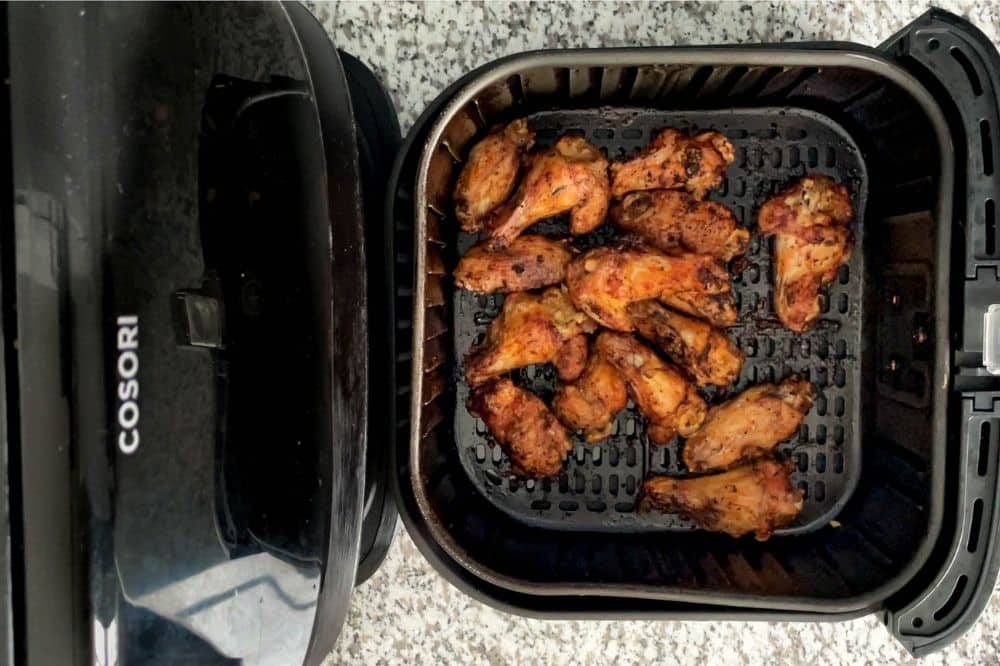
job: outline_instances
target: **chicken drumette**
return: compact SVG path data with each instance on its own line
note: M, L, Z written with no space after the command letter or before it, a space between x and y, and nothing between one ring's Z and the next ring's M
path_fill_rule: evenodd
M725 533L733 537L739 537L752 532L759 541L766 540L777 529L788 526L801 511L803 504L803 492L791 486L791 462L780 463L770 459L763 459L717 475L681 479L662 476L648 479L643 483L643 494L640 507L645 510L652 509L670 513L678 513L692 520L703 529Z
M654 352L630 335L605 331L597 336L594 346L594 352L601 356L617 370L625 382L628 393L647 419L647 435L654 444L667 445L677 434L688 436L697 430L706 415L706 405L695 388L678 369L663 360Z
M735 149L726 137L717 131L705 132L692 137L677 129L669 128L660 132L646 149L632 159L611 165L613 197L619 198L628 192L659 189L684 189L699 199L704 198L708 191L719 186L728 167L735 160Z
M723 261L728 261L745 252L749 244L750 236L748 230L738 226L735 214L723 205L712 201L700 201L686 192L670 190L655 190L647 192L637 192L628 195L611 209L611 217L616 226L627 232L631 232L650 245L668 253L686 250L696 253L711 255Z
M489 241L481 242L470 249L460 260L454 272L455 285L470 291L482 293L504 293L529 290L556 284L564 280L567 266L572 257L572 253L566 242L537 235L525 235L515 239L506 247L493 247Z
M738 379L744 359L743 353L725 334L706 323L676 313L651 300L630 303L627 310L638 333L661 349L679 365L688 371L699 385L728 386Z
M575 382L559 385L552 403L553 410L563 423L574 431L582 431L587 441L593 443L601 440L610 435L615 417L627 405L627 395L624 381L619 373L600 355L595 353L590 355L583 373Z
M456 216L463 230L472 233L480 230L484 217L507 199L516 186L523 154L534 142L534 135L529 128L526 120L520 119L494 131L474 145L456 183L454 194Z
M791 437L798 429L813 404L813 386L806 380L793 376L778 384L763 384L752 387L726 402L710 409L700 429L685 442L682 458L690 472L701 472L728 467L733 464L769 454L777 445Z
M758 224L763 235L774 236L775 282L774 304L777 315L785 326L796 333L810 329L820 315L820 291L834 280L840 266L850 259L853 240L849 225L853 217L850 196L846 187L825 176L812 175L804 177L766 202L759 211Z
M485 221L486 230L496 245L507 245L524 230L537 222L566 212L570 212L570 230L572 234L583 234L592 231L602 223L606 215L610 197L607 171L608 163L603 153L581 137L563 136L551 148L530 157L531 165L512 199L492 212Z
M559 473L566 455L573 448L570 439L564 427L540 399L531 392L516 386L508 379L500 379L474 391L467 402L468 411L482 419L493 436L505 450L511 460L514 473L521 476L538 477L549 477Z
M520 292L507 296L500 313L490 325L486 339L480 346L472 350L465 363L466 378L470 386L475 387L492 378L514 369L534 364L552 362L568 341L582 333L592 332L596 327L595 323L575 308L564 290L558 287L551 287L540 295Z
M575 258L568 267L566 282L571 298L576 305L602 325L610 329L629 332L635 328L626 307L631 303L642 300L658 299L678 309L704 318L716 325L726 326L736 322L737 314L728 271L715 259L706 255L684 254L670 256L648 247L600 247Z

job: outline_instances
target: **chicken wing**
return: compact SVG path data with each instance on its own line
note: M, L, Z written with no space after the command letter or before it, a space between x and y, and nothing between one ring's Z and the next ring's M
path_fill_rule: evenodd
M705 132L692 137L677 129L669 128L660 132L643 152L629 160L611 164L612 194L617 199L629 192L658 189L685 189L698 199L704 198L708 191L719 186L728 167L735 160L735 149L726 137L717 131Z
M604 331L597 336L594 350L614 367L624 379L629 394L647 420L647 435L654 444L667 445L677 434L687 436L695 432L705 417L707 406L694 387L677 368L664 361L651 350L629 335Z
M564 381L573 381L580 377L587 364L589 342L587 335L581 333L567 340L558 351L553 361L558 377Z
M789 461L782 463L769 459L763 459L717 475L681 479L662 476L650 478L644 482L640 509L682 514L703 529L726 533L734 538L753 532L757 540L764 541L777 529L790 525L803 508L803 492L791 485L790 476L792 469Z
M535 289L564 281L567 265L573 256L565 240L556 240L537 235L526 235L514 239L508 247L495 248L489 241L480 242L469 250L460 260L454 272L456 286L478 293L505 293Z
M611 209L611 217L616 226L625 231L633 233L650 245L668 253L685 250L701 254L709 254L723 261L728 261L745 252L749 244L750 236L749 231L738 226L735 215L724 205L711 201L700 201L687 192L668 190L655 190L629 194Z
M628 304L639 300L656 299L679 303L678 307L686 311L692 310L714 322L732 323L737 316L728 270L715 259L706 255L684 254L669 256L649 247L600 247L575 258L568 267L566 282L571 297L576 306L607 328L626 332L634 330L632 320L627 311Z
M525 229L543 219L570 212L570 232L577 235L590 232L602 223L606 215L610 197L607 171L608 163L602 152L581 137L564 136L546 151L531 157L531 165L513 198L492 212L485 221L486 230L497 245L507 245Z
M676 313L651 300L630 303L627 310L638 333L661 349L679 365L688 371L699 385L727 386L735 382L740 374L744 358L743 353L725 334L706 323Z
M520 292L507 296L499 315L490 325L485 341L471 352L465 363L466 378L470 386L474 387L508 371L529 365L553 361L565 343L575 336L595 330L595 323L575 308L564 290L558 287L551 287L540 295Z
M849 226L853 216L849 192L846 187L825 176L812 175L804 177L766 202L760 209L758 224L762 233L774 236L775 282L774 304L777 315L785 326L796 333L810 329L820 315L820 292L835 279L840 266L850 259L853 241Z
M624 381L619 373L600 355L596 353L590 356L583 374L574 383L562 384L558 387L552 403L553 410L563 423L572 430L583 432L587 441L592 443L604 439L610 435L615 417L627 405L627 395Z
M541 400L531 392L516 386L508 379L500 379L473 392L467 402L467 408L470 413L482 419L493 436L504 449L511 460L513 473L521 476L538 477L548 477L556 475L562 467L563 462L572 445L566 430Z
M806 380L793 376L776 385L765 384L752 387L726 402L710 409L700 429L685 442L682 458L690 472L700 472L728 467L733 464L769 454L777 445L791 437L798 429L813 404L813 386Z
M485 216L509 198L516 184L523 153L534 144L534 135L523 118L493 132L474 145L456 183L454 198L456 216L463 231L474 233L480 229Z

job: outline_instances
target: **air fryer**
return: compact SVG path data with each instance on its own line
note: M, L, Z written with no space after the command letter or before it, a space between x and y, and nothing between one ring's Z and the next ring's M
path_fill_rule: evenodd
M1000 564L995 555L998 411L996 219L1000 58L981 32L956 17L932 10L876 50L847 44L557 51L510 56L470 72L431 103L402 145L390 99L364 64L336 50L319 24L300 5L18 5L5 10L4 195L12 219L2 227L3 386L10 521L0 609L8 661L20 663L319 663L335 643L354 588L376 570L390 542L398 511L422 553L446 579L474 597L509 612L548 617L836 621L875 611L914 655L937 649L963 632L985 606ZM544 143L569 130L582 131L615 156L635 150L660 126L711 127L728 133L741 155L718 197L751 223L754 207L781 182L810 168L851 182L859 209L859 252L830 291L822 334L804 341L752 326L737 337L750 356L744 383L805 371L821 389L821 406L788 448L809 499L801 521L764 544L731 540L634 512L635 489L646 473L673 470L677 453L645 447L624 415L615 436L595 449L573 451L564 475L550 484L520 482L463 407L459 359L500 303L454 291L447 274L470 239L458 235L447 194L466 152L490 123L528 115ZM767 245L757 245L736 284L743 308L765 307ZM548 387L545 368L532 368L518 380Z

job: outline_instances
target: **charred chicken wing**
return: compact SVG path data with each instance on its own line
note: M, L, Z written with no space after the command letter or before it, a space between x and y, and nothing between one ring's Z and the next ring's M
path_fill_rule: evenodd
M606 215L610 197L607 171L608 163L602 152L583 138L572 136L563 136L551 148L531 157L531 165L512 199L492 212L484 223L488 232L496 245L507 245L524 230L537 222L566 212L570 212L570 231L574 234L583 234L592 231L602 223Z
M660 132L643 152L628 161L611 164L613 197L619 198L628 192L661 189L685 189L698 199L703 199L708 192L721 184L725 171L735 158L735 149L726 137L717 131L705 132L692 137L677 129L669 128Z
M590 356L583 374L575 382L560 385L555 394L552 405L553 410L563 423L572 430L583 432L587 441L593 443L608 437L612 431L612 425L616 416L627 405L627 395L624 381L619 373L600 355L595 353Z
M493 247L489 241L481 242L470 249L460 260L454 272L455 285L470 291L482 293L506 293L534 289L562 282L572 254L566 242L537 235L526 235L517 238L507 247Z
M627 232L631 232L650 245L668 253L684 250L713 256L723 261L728 261L745 252L750 240L749 231L738 226L735 215L724 205L711 201L700 201L687 192L668 190L655 190L629 194L611 209L611 217L616 226Z
M727 386L738 380L744 359L743 353L725 334L706 323L676 313L651 300L630 303L627 310L638 333L661 349L679 365L688 371L699 385Z
M655 444L666 445L678 434L687 436L695 432L705 417L707 406L694 387L677 368L664 361L651 350L629 335L604 331L597 336L594 351L612 365L624 379L629 394L647 420L647 435Z
M723 326L733 323L737 315L728 270L715 259L706 255L684 254L668 256L657 250L644 247L600 247L575 258L568 267L566 282L571 297L576 306L607 328L629 332L634 328L626 307L632 302L650 299L659 299L687 312L693 312Z
M813 404L813 386L807 381L797 377L791 377L777 385L771 384L758 385L748 389L729 401L710 409L700 429L686 441L683 453L684 462L691 472L700 472L728 467L733 464L769 454L777 445L791 437L798 429Z
M532 477L548 477L558 474L565 458L573 446L565 429L541 400L531 392L516 386L508 379L500 379L473 392L467 402L468 411L482 419L493 436L508 454L515 474Z
M802 332L810 329L820 315L820 292L833 281L840 266L850 259L853 241L849 226L853 216L849 193L846 187L825 176L812 175L804 177L766 202L759 211L758 224L763 235L774 236L775 283L774 304L778 317L786 327L795 332Z
M472 350L465 363L466 378L472 388L492 378L514 369L533 364L553 361L565 343L579 334L593 331L596 327L593 321L575 308L563 289L553 286L540 295L520 292L507 296L500 313L490 326L483 344Z
M467 161L458 178L454 193L456 216L463 230L472 233L480 229L485 216L509 198L515 187L523 153L534 143L534 136L524 119L519 119L493 132L476 144L471 150Z
M659 476L644 481L641 508L681 514L690 519L703 529L725 533L733 537L739 537L752 532L759 541L766 540L777 529L788 526L801 511L803 504L802 491L791 486L791 462L782 463L769 459L763 459L717 475L682 479Z

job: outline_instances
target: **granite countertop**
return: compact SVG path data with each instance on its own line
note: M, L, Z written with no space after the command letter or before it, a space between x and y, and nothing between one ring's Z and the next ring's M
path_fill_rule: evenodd
M840 2L666 3L603 3L575 2L459 4L448 2L319 3L310 6L338 46L367 62L391 91L405 133L422 110L447 85L471 69L503 55L541 48L840 40L876 45L927 9L926 2L876 2L849 0ZM672 662L753 663L901 663L913 661L874 615L838 624L801 623L544 621L511 616L479 603L454 588L433 570L401 527L381 569L355 592L353 604L337 646L326 663L622 663ZM921 663L997 663L1000 658L1000 595L995 594L981 618L959 641ZM935 5L968 17L996 43L1000 43L1000 4L986 0L941 0Z

